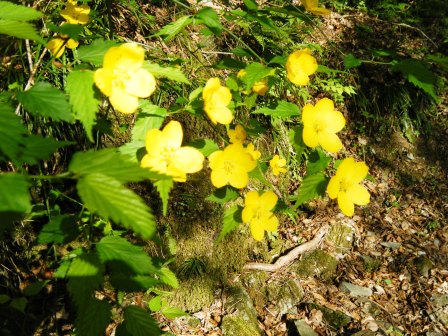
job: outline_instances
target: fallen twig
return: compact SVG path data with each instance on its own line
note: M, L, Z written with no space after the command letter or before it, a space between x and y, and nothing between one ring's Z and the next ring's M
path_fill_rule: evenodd
M298 258L298 256L306 252L316 249L320 244L328 231L328 225L324 225L326 226L321 227L313 239L303 244L296 247L288 253L277 260L274 264L258 263L249 263L244 266L244 270L260 270L268 272L274 272L288 265Z

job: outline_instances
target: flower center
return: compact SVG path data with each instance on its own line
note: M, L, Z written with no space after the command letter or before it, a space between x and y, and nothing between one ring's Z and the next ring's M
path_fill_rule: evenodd
M325 123L321 120L316 120L314 124L314 128L317 133L322 132L326 129L326 127Z
M160 152L160 156L162 157L163 161L165 161L167 165L171 165L173 160L172 158L174 153L177 150L171 146L167 145L166 145L164 146L163 146Z
M233 170L234 170L235 166L235 164L233 162L229 161L225 161L223 164L223 169L227 175L231 175Z
M131 77L129 71L123 66L118 66L114 68L113 72L114 76L114 81L113 79L112 85L121 89L125 89L126 85L126 82L130 80Z
M349 179L345 178L343 178L340 183L340 191L343 192L347 192L347 191L352 185L351 181Z

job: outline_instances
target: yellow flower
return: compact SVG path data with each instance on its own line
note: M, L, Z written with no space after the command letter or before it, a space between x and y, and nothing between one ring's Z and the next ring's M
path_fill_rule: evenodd
M313 13L311 14L319 15L323 16L331 14L331 11L325 8L321 7L318 6L318 0L301 0L302 3L307 11Z
M78 7L77 2L78 1L68 0L65 9L60 12L60 15L65 19L66 19L69 24L78 24L83 25L87 24L89 18L90 8L87 4L83 4Z
M65 50L65 48L73 49L77 47L79 43L73 39L69 39L68 36L62 35L61 35L50 40L47 44L46 48L53 54L55 58L58 58L62 56Z
M204 106L204 110L210 119L214 124L219 123L227 125L233 120L233 114L227 106L230 104L232 97L230 90L226 86L221 86L219 78L214 77L209 79L206 84L203 91Z
M102 93L108 97L112 106L117 110L123 113L132 113L136 111L138 107L138 98L143 98L148 97L155 91L156 83L154 76L146 70L141 68L144 61L144 50L142 47L132 43L126 43L117 47L113 47L108 50L104 56L103 67L95 71L94 78L95 83Z
M269 87L266 79L261 79L254 84L251 90L259 95L264 96L265 94L269 89ZM241 69L237 74L237 78L241 78L245 76L246 75L246 71L243 69ZM243 93L248 94L251 92L243 91Z
M263 80L258 81L253 85L252 90L259 95L264 96L267 91L269 90L269 86L267 84L267 80L265 79L261 79Z
M244 143L247 137L247 134L244 128L239 124L237 125L236 125L235 129L229 129L227 132L229 139L231 143Z
M311 75L316 71L318 67L316 59L311 55L311 51L307 48L300 50L298 50L289 55L286 64L287 78L293 83L297 85L307 85L309 81L309 75Z
M345 119L341 112L334 110L334 102L326 97L317 102L315 106L308 104L305 105L302 110L302 120L304 125L303 132L303 140L306 145L310 147L315 147L320 144L322 148L329 152L334 153L338 151L343 147L342 143L336 134L338 132L345 126Z
M285 173L287 171L286 168L284 168L286 164L286 160L284 158L280 158L279 155L274 155L272 159L269 162L271 168L274 175L277 176L281 173Z
M248 173L254 169L257 164L251 155L241 143L235 143L227 146L224 150L216 151L209 156L209 160L211 171L211 181L214 186L218 188L222 187L228 184L236 188L243 188L247 185L249 180Z
M278 224L278 219L271 211L277 203L278 198L274 192L270 191L265 192L260 196L257 191L249 191L245 198L245 205L241 215L244 222L249 223L251 233L254 239L258 241L262 240L264 236L264 231L268 231L272 232L277 230Z
M141 159L141 166L161 173L173 177L174 181L182 182L186 182L186 174L193 173L200 171L203 167L204 155L194 148L186 146L181 148L183 136L183 132L181 124L176 121L170 121L162 130L152 129L147 132L145 143L147 154Z
M366 188L359 184L366 176L368 172L368 168L365 162L357 162L352 158L346 158L339 166L335 175L331 178L327 187L327 191L331 199L337 198L339 207L344 214L348 216L353 216L354 212L354 204L361 205L367 205L370 201L370 195Z
M246 149L249 154L251 155L254 160L258 160L261 156L261 152L260 152L256 150L253 143L249 143Z

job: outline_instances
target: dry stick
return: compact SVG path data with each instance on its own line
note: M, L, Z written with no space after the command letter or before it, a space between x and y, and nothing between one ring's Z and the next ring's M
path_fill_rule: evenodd
M298 258L298 256L306 252L316 249L321 242L328 231L329 225L324 225L326 226L321 227L313 239L303 244L296 247L288 253L278 259L274 264L258 263L249 263L244 266L244 270L260 270L268 272L275 272L286 266Z

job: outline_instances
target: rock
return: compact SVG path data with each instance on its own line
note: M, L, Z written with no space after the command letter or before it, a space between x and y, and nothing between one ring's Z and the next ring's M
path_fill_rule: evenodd
M425 256L421 256L414 259L414 263L416 267L417 271L421 276L428 277L429 273L429 272L434 266L433 262L428 258Z
M223 318L221 328L223 332L223 335L236 336L252 336L261 335L261 332L258 326L257 313L253 305L253 302L244 288L235 286L227 288L224 292L225 300L224 308L228 314Z
M336 258L329 254L321 250L315 250L312 252L304 255L303 259L294 262L287 268L296 273L299 277L304 278L308 278L314 276L324 281L328 281L335 277L338 262Z
M318 336L318 334L307 324L305 320L289 320L287 324L288 332L288 336Z
M241 281L243 285L247 291L254 304L261 307L265 305L268 300L266 290L266 284L269 276L266 272L262 271L249 271L251 272L246 272L241 275Z
M326 237L326 240L334 246L336 253L347 254L350 250L353 244L354 236L354 228L348 224L340 223L335 223L331 228L329 232Z
M343 281L340 285L339 287L341 291L351 294L349 295L355 297L364 296L371 296L373 291L369 288L356 285L346 282Z
M308 303L308 307L310 310L315 309L316 309L320 310L323 314L323 318L325 322L335 329L338 330L340 329L351 321L351 317L339 311L336 311L320 305L312 303Z
M448 295L446 294L440 294L438 295L433 295L431 299L431 303L434 308L430 316L431 319L437 321L441 323L446 327L448 327Z
M297 310L296 306L300 303L304 295L303 290L299 283L291 278L287 280L277 280L272 282L268 284L267 289L268 297L270 301L274 304L276 313L283 315L287 313L296 314Z
M353 336L372 336L381 335L381 334L374 332L370 330L361 330L363 331L359 331L354 334L351 335Z

